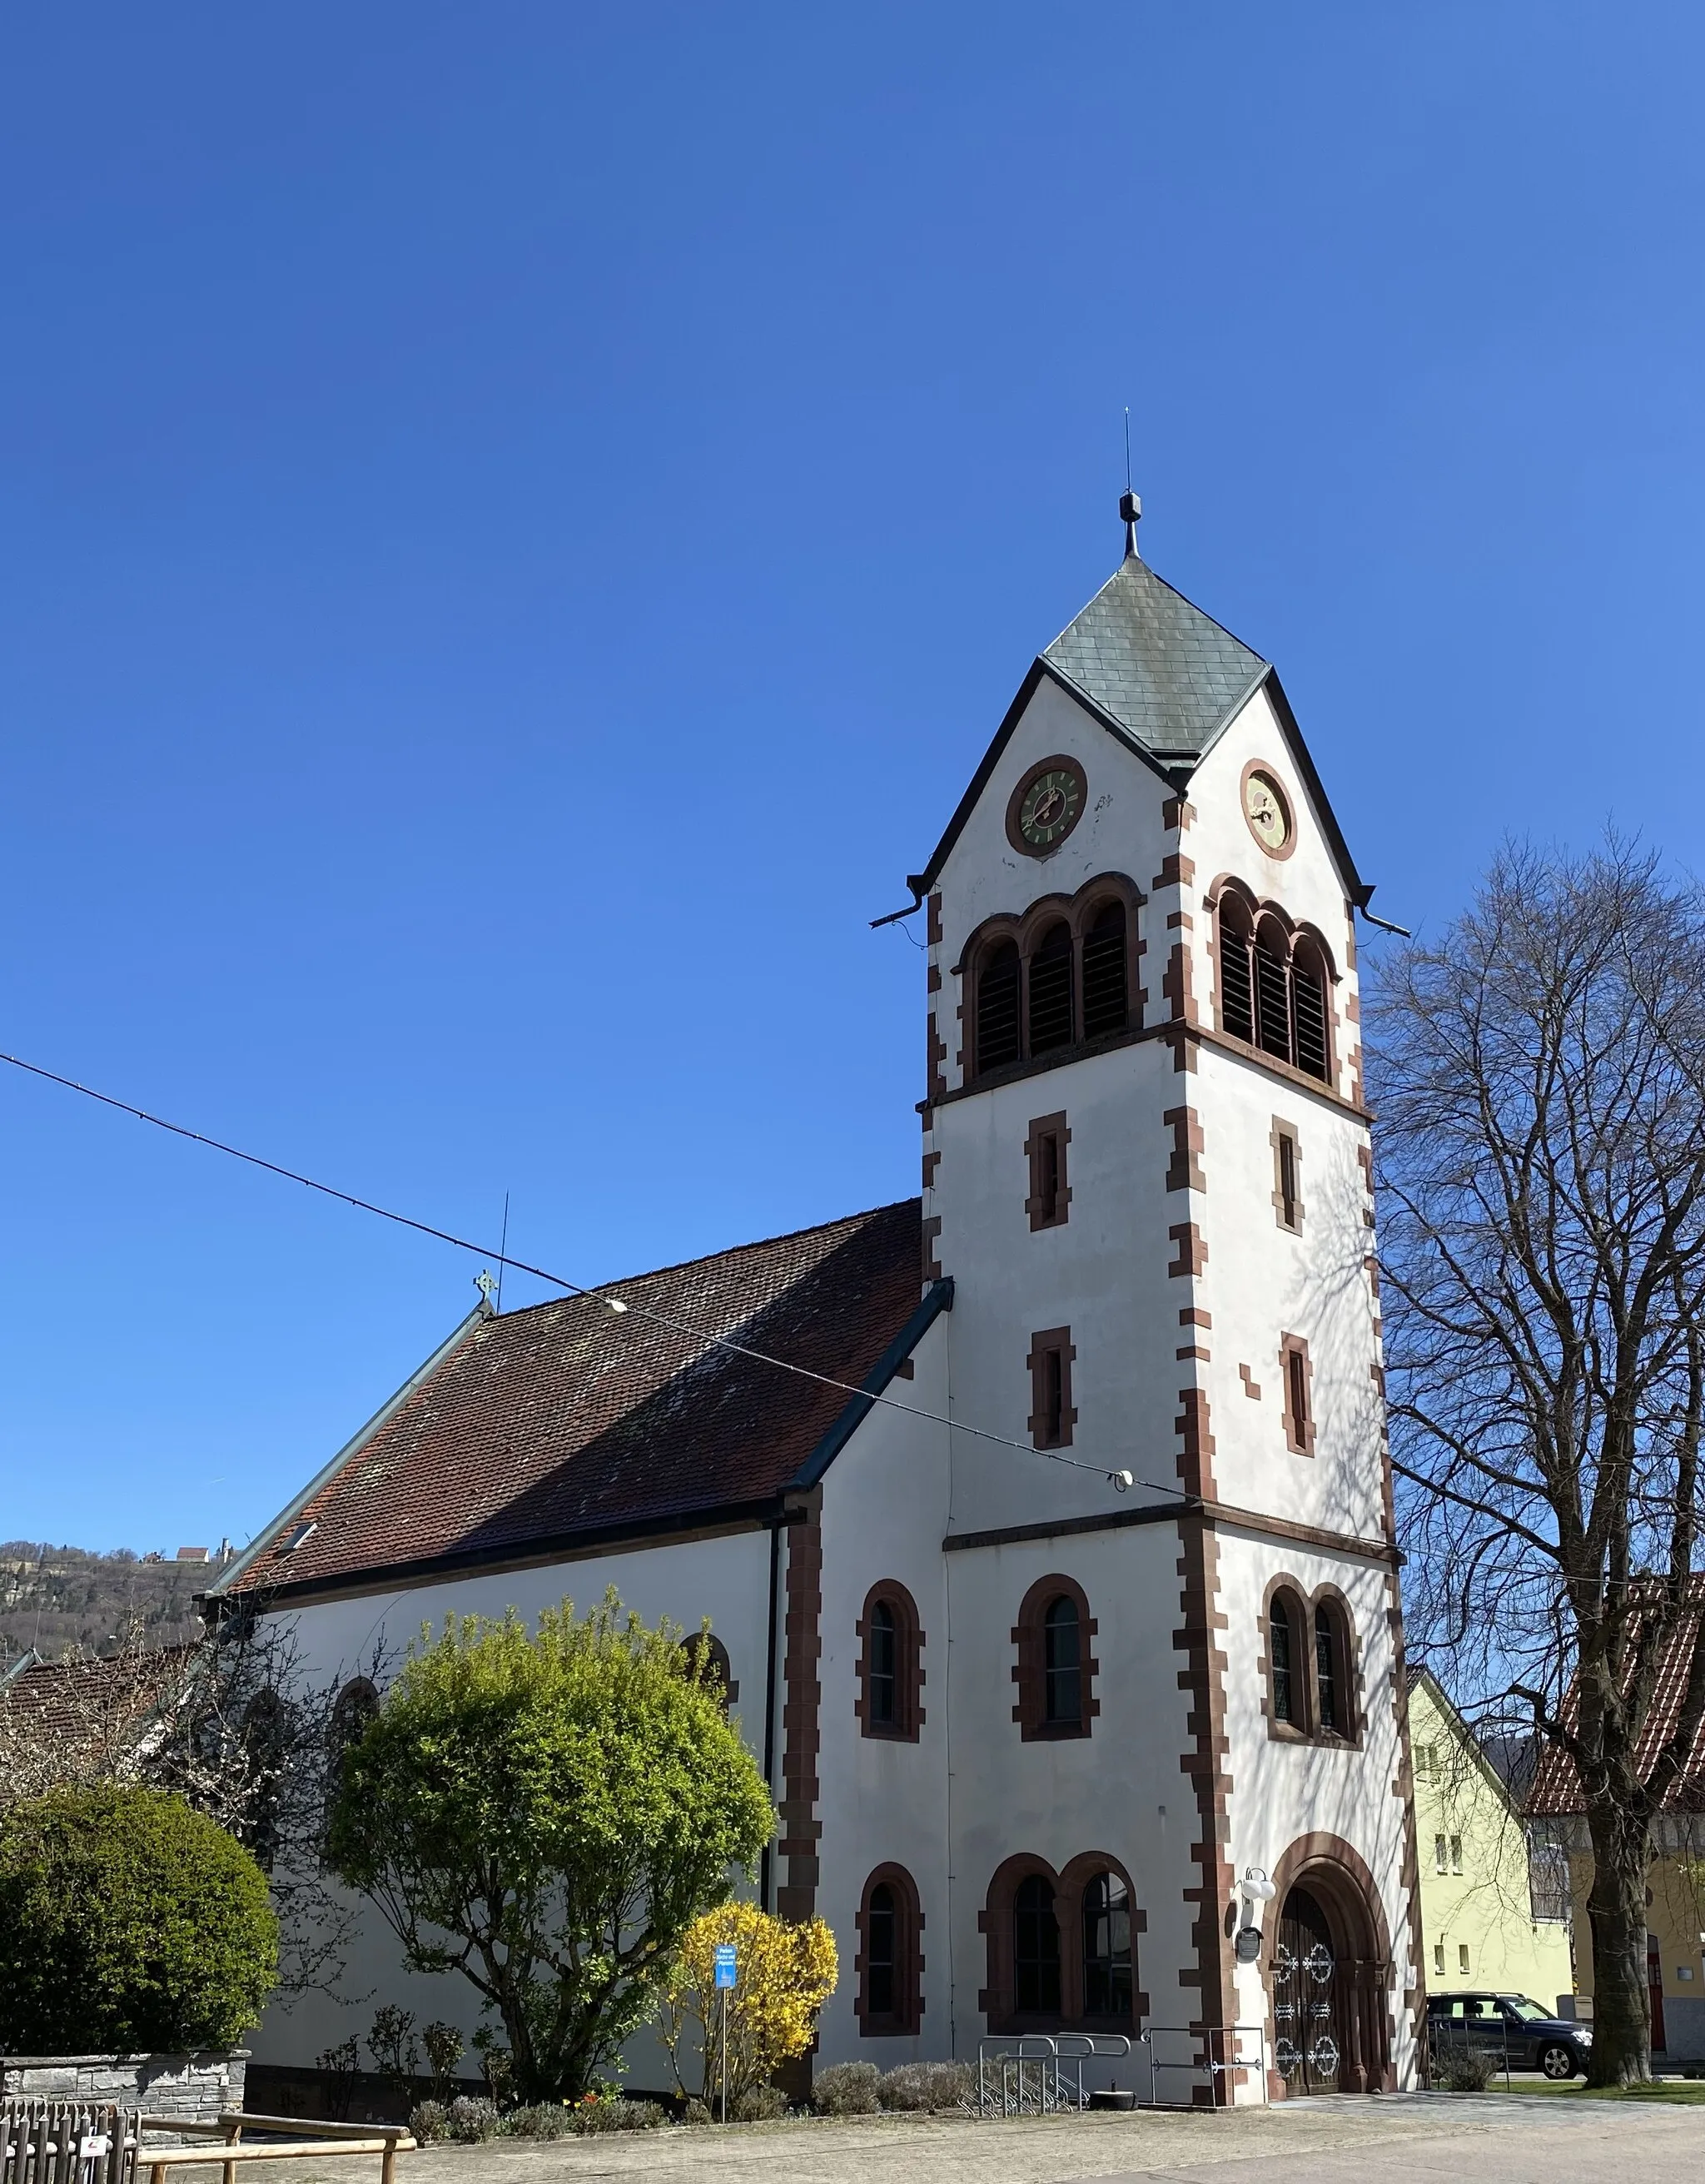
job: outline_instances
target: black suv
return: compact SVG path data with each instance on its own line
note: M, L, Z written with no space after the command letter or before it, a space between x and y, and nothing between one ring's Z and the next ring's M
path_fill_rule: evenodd
M1497 2070L1538 2070L1548 2079L1562 2081L1585 2072L1591 2040L1591 2028L1559 2017L1533 1999L1518 1994L1479 1993L1430 1994L1427 2003L1429 2040L1435 2059L1447 2055L1453 2048L1466 2048L1489 2058Z

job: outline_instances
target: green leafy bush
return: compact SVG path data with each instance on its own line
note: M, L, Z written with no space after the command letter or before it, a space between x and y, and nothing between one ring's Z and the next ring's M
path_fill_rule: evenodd
M226 1832L174 1794L109 1785L64 1790L9 1811L0 1824L0 2053L181 2052L231 2047L256 2022L277 1979L278 1928L265 1877L252 1855Z

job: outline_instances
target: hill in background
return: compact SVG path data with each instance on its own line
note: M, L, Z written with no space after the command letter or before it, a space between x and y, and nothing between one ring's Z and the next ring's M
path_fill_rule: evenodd
M0 1665L33 1648L44 1658L56 1658L75 1647L98 1651L132 1624L140 1624L150 1644L170 1645L196 1638L203 1627L192 1596L205 1590L220 1565L220 1552L192 1558L142 1557L127 1550L103 1554L34 1542L14 1541L0 1544Z

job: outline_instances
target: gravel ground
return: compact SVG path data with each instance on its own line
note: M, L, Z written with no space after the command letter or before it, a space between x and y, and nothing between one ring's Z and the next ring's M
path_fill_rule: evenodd
M1417 2096L1317 2100L1219 2114L1160 2113L979 2123L957 2118L892 2116L814 2123L655 2131L541 2144L504 2140L480 2147L432 2147L401 2158L398 2184L588 2184L644 2176L733 2184L1073 2184L1073 2180L1200 2180L1204 2184L1312 2184L1315 2179L1392 2184L1648 2184L1654 2173L1696 2173L1705 2153L1705 2114L1682 2106L1535 2101L1519 2097ZM254 2164L242 2172L242 2184L376 2184L376 2159ZM180 2172L174 2184L217 2184L214 2171Z

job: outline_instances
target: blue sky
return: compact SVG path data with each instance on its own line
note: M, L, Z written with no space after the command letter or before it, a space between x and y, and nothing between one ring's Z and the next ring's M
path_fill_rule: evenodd
M518 1252L592 1281L911 1192L922 1054L921 959L903 929L867 930L923 861L1027 665L1115 563L1126 403L1152 564L1279 666L1379 911L1407 924L1447 917L1505 831L1586 840L1613 811L1683 861L1693 855L1702 452L1701 15L1679 6L773 6L325 4L237 9L12 9L0 32L0 1045L454 1228L495 1240L505 1190ZM0 1534L142 1549L248 1535L464 1313L477 1264L0 1071Z

